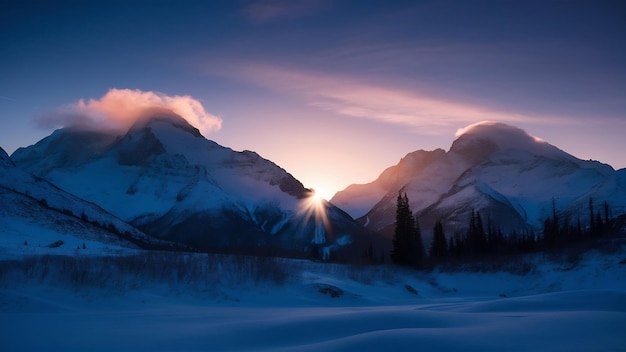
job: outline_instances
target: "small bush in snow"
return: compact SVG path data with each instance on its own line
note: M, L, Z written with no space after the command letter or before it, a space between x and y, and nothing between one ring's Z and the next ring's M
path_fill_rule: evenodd
M415 294L413 295L418 295L418 291L414 288L408 284L404 286L406 290L410 293Z
M341 297L344 293L341 289L335 286L324 284L319 284L318 287L318 291L323 294L330 296L332 298L337 298Z

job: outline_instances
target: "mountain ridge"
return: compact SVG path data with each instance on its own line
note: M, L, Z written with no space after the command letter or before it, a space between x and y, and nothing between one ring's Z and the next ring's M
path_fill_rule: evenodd
M0 203L7 205L0 208L0 234L0 241L4 250L11 250L13 255L21 253L69 253L80 248L82 243L82 249L89 248L88 253L92 253L91 249L100 248L110 251L125 251L141 248L180 250L184 247L152 238L94 204L86 201L66 192L42 179L31 175L15 166L4 150L0 147ZM55 247L65 246L59 250Z
M284 169L251 151L238 152L206 139L180 115L160 115L138 120L127 131L101 148L92 148L75 163L62 163L63 159L74 157L64 145L78 143L72 140L72 131L57 132L30 147L17 150L11 157L18 166L100 206L157 238L182 242L203 250L227 251L240 247L254 253L268 247L275 251L307 256L312 252L342 251L350 243L360 242L360 234L367 232L347 214L325 201L309 205L313 193ZM46 152L59 156L51 161L42 156ZM61 135L66 141L55 141Z
M484 123L471 126L462 131L447 152L440 149L429 151L421 150L409 153L395 165L385 169L375 181L361 185L351 185L336 194L330 201L347 211L361 223L372 230L391 235L395 218L395 202L398 192L407 193L411 202L411 208L418 217L428 239L435 222L441 220L450 232L462 231L467 225L470 214L475 210L482 212L484 218L492 220L505 231L541 231L543 222L552 212L552 203L562 212L568 214L573 218L589 218L584 210L591 198L599 202L608 201L615 210L622 211L626 206L626 192L625 171L615 170L610 166L596 161L581 160L544 141L532 136L519 128L499 123Z

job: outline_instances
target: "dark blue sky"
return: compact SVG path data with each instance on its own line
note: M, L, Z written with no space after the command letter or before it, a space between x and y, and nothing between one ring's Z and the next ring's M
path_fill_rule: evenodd
M456 130L480 120L497 120L519 126L579 157L599 159L617 168L626 166L623 137L626 130L626 7L623 1L296 1L279 0L233 1L4 1L0 5L0 145L9 152L20 146L30 145L67 121L45 118L74 107L78 99L101 99L111 89L131 89L171 96L190 96L202 104L207 113L222 119L221 130L206 132L208 138L235 149L253 149L284 167L309 186L335 191L353 182L367 182L408 152L418 149L448 148Z

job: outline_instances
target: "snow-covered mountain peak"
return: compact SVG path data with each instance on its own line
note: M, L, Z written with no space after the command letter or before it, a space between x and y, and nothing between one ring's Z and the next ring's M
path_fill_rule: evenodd
M198 139L203 137L197 128L193 126L184 118L168 110L160 109L154 109L137 120L131 127L128 133L133 133L147 128L151 128L156 125L162 125L164 124L181 130L191 134Z
M457 131L457 137L471 138L476 139L490 140L501 148L505 149L508 148L522 149L535 143L546 143L538 138L531 135L523 129L513 126L498 122L480 122L482 123L473 124Z
M446 156L446 152L442 149L437 149L433 151L428 151L420 150L409 153L404 157L400 161L396 166L388 168L379 176L378 181L385 187L391 187L399 183L406 183L416 174L421 172L430 165L435 162L442 161Z
M331 202L346 210L368 228L389 234L393 232L396 198L399 191L407 194L410 200L411 209L416 213L426 230L432 229L436 221L442 221L449 230L462 231L472 211L478 211L505 230L524 231L530 228L540 231L545 218L551 214L553 203L563 213L586 220L584 210L590 199L599 202L607 202L613 209L623 209L626 204L626 173L617 172L610 166L599 162L581 160L540 139L533 136L519 128L500 123L479 123L460 130L448 153L441 150L427 152L421 150L407 154L398 164L388 168L374 181L366 184L350 186L333 197Z
M354 242L363 230L352 218L329 203L313 208L306 199L312 194L297 179L274 163L251 151L238 152L203 137L200 132L180 116L164 110L155 110L136 121L124 135L107 136L109 143L95 145L84 133L97 133L67 130L59 130L35 145L18 150L11 158L16 165L84 199L97 204L111 213L156 237L182 242L207 250L222 250L234 248L256 251L266 246L296 253L308 253L310 244L323 245L310 239L320 239L319 233L324 232L324 249L329 250L346 246L336 241L347 236ZM326 220L321 226L318 217L311 217L312 209L323 213Z
M460 155L469 158L475 162L482 162L498 151L516 150L547 157L553 159L566 160L564 159L573 160L569 155L537 137L531 135L523 129L498 122L482 122L465 127L457 132L458 137L453 143L450 149L450 153Z

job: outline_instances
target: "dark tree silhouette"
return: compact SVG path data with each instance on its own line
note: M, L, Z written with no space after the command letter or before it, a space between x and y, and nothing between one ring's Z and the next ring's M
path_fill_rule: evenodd
M434 227L434 233L432 242L429 253L432 258L436 260L445 260L448 251L446 238L443 230L443 226L439 220Z
M412 253L413 265L418 267L422 265L423 260L425 256L425 250L423 244L421 233L420 225L417 217L414 217L413 233L412 240ZM408 205L408 198L407 203Z
M486 252L486 238L484 230L480 213L475 211L471 212L469 228L467 235L467 242L469 249L470 253L475 255L482 254Z
M592 236L593 236L597 235L596 226L596 225L594 222L594 217L593 202L591 197L589 200L589 209L590 217L589 215L590 221L590 231Z
M417 266L421 265L424 251L419 226L414 217L411 211L408 198L406 194L404 196L399 192L397 200L396 221L394 235L392 242L392 250L390 254L392 261L396 264L410 266Z

